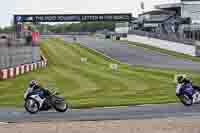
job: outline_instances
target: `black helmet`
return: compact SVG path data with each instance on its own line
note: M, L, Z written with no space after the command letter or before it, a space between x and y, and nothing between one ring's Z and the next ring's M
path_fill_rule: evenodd
M177 83L181 83L179 84L183 83L186 78L186 76L184 75L178 75L177 78Z
M29 84L30 88L31 87L38 85L38 82L35 80L31 80Z

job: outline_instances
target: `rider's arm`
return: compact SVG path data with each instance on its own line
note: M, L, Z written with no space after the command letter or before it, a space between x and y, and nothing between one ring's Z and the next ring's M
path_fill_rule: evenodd
M179 96L181 91L181 88L182 84L177 84L176 89L176 95Z
M43 88L46 96L49 96L50 95L50 91L47 89Z
M29 87L26 91L24 95L25 100L27 96L27 95L33 91L33 90L34 89Z

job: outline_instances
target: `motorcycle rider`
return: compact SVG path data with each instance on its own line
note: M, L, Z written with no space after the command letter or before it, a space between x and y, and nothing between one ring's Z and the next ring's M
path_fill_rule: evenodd
M177 76L176 80L177 84L176 91L176 96L178 96L178 97L182 95L184 93L191 99L193 99L193 95L195 92L195 90L200 91L200 87L195 85L193 85L192 81L188 79L187 78L185 75L180 75L178 76Z
M50 94L49 90L45 89L39 85L37 81L35 80L31 80L29 84L29 86L24 95L24 99L25 99L29 96L35 94L39 94L39 96L43 99L50 95Z

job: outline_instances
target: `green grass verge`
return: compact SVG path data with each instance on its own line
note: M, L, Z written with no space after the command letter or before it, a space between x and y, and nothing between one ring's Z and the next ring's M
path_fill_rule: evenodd
M131 45L145 48L147 50L155 51L167 54L175 57L180 58L189 59L195 61L200 61L200 57L195 57L188 55L172 51L171 51L164 49L163 49L156 47L151 46L146 44L134 42L129 42L130 45L131 43Z
M63 41L59 39L55 39L51 38L42 42L42 51L48 59L49 63L47 69L43 69L20 76L15 79L4 81L0 81L0 106L6 106L23 107L23 94L30 80L33 79L39 80L40 83L46 87L51 87L58 88L63 95L69 102L73 108L100 107L105 106L116 106L153 103L163 103L176 102L177 100L175 96L175 84L173 81L174 74L178 73L182 73L182 71L147 68L130 66L123 64L119 64L119 70L115 72L109 69L109 64L115 62L89 49L83 48L76 44L67 44ZM191 72L184 72L194 79L194 82L200 83L200 76L198 72ZM80 57L88 57L88 63L80 63Z

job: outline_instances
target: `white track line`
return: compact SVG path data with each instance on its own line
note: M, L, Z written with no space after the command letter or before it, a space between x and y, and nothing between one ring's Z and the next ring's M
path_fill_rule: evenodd
M9 123L5 122L0 122L0 125L7 125Z

